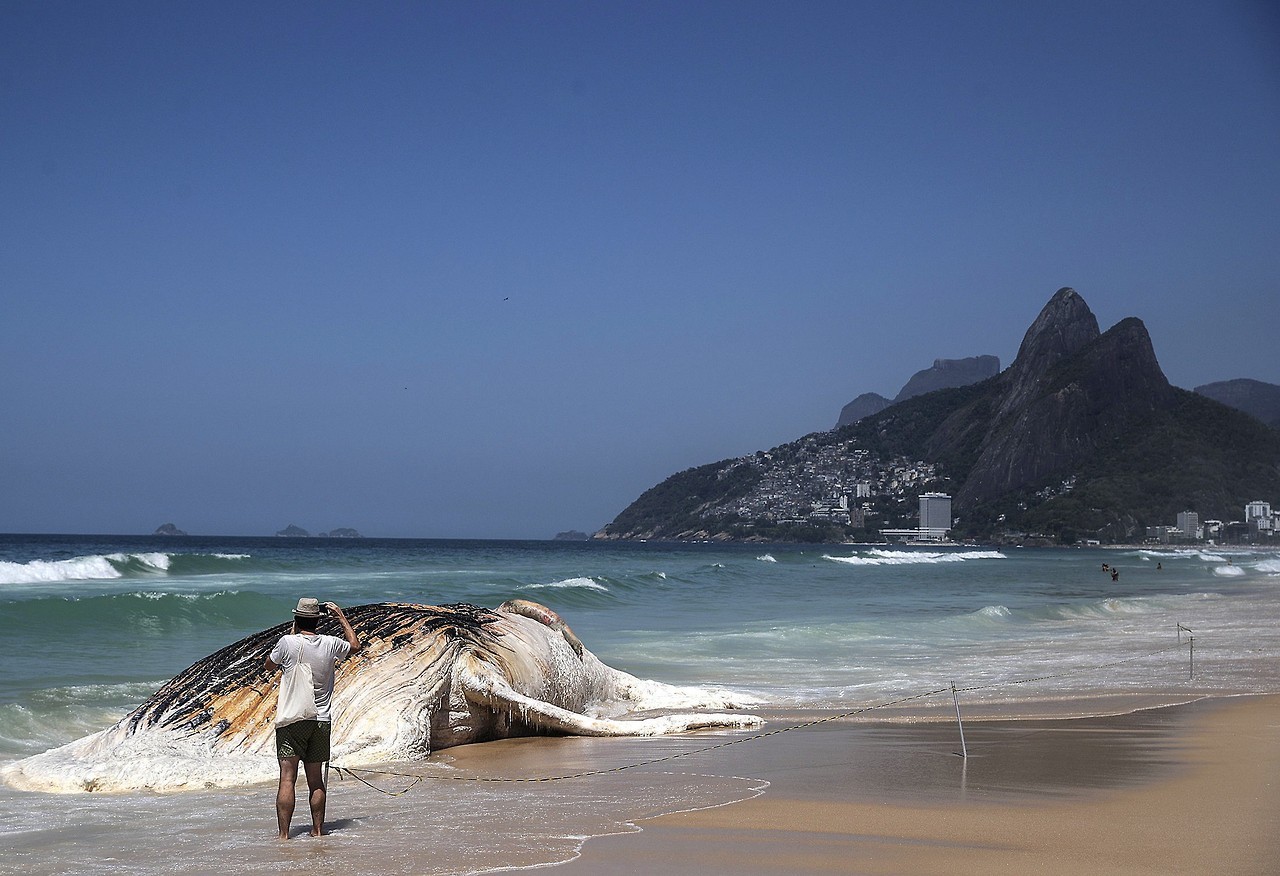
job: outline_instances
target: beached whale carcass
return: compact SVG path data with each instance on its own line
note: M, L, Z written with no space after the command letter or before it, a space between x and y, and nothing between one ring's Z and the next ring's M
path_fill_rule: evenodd
M493 610L463 604L444 606L386 603L352 607L345 612L365 647L338 667L334 690L333 761L351 765L424 757L435 749L514 736L542 734L637 736L759 725L760 719L748 714L689 712L636 719L613 716L652 707L655 690L683 694L688 708L736 709L739 705L716 693L689 702L686 690L643 681L600 662L552 610L528 600L512 600ZM25 789L66 792L141 789L168 790L234 785L269 780L276 774L273 729L279 678L265 669L265 658L288 623L251 635L208 656L176 676L125 718L103 731L7 766L1 774L11 784Z

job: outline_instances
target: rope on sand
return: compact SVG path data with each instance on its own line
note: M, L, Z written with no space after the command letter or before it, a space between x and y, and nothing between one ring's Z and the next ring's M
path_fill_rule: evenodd
M348 776L387 796L402 796L426 779L483 783L545 783L600 776L668 762L831 722L948 693L972 692L1057 679L1126 664L1183 648L1183 643L1168 646L1135 656L1050 674L958 688L954 684L812 720L728 740L712 745L613 767L588 770L576 773L536 777L516 777L410 773L332 765L340 777ZM412 779L408 786L398 791L388 791L373 784L357 773Z

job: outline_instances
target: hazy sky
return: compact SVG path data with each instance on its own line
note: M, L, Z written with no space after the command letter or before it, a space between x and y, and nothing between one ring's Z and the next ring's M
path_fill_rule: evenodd
M1128 315L1144 319L1169 380L1182 387L1243 376L1280 383L1280 19L1269 2L409 3L6 2L0 4L0 532L137 533L169 521L198 534L269 534L291 522L314 532L347 525L373 536L549 537L562 528L597 529L666 475L833 427L842 405L866 390L891 396L933 358L996 354L1007 367L1028 325L1059 286L1074 286L1106 328Z

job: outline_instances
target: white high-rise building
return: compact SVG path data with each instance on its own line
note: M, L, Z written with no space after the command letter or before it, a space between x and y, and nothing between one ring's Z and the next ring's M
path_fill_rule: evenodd
M920 496L919 503L919 529L922 537L931 538L942 538L952 528L952 499L950 495L942 493L925 493Z
M1184 537L1190 539L1198 539L1202 537L1200 527L1198 513L1193 511L1184 511L1177 514L1177 521L1176 530Z
M1273 521L1270 504L1264 501L1256 500L1245 505L1245 521L1249 526L1251 533L1271 533L1273 529Z

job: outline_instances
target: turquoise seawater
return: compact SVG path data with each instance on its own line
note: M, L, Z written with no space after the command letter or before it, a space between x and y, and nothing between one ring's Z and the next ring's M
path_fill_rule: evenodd
M0 669L0 758L25 756L106 721L193 662L228 643L287 619L298 596L310 595L348 605L385 601L495 605L514 597L537 600L556 610L604 662L639 676L673 684L724 687L775 708L855 708L954 683L960 687L996 685L977 695L994 701L1047 699L1155 689L1223 693L1275 690L1280 676L1271 659L1280 643L1270 619L1280 618L1280 552L1222 550L1033 550L951 547L688 545L407 540L0 536L0 638L10 646ZM1188 652L1156 653L1178 642L1178 623L1196 635L1196 679L1186 678ZM1100 570L1105 563L1120 570L1118 582ZM1057 675L1032 685L1024 678Z
M1032 715L1046 702L1086 712L1108 702L1178 702L1201 696L1280 691L1280 550L1206 548L1182 550L937 548L842 545L699 545L409 540L157 537L0 536L0 639L7 647L0 669L0 766L109 726L182 669L224 645L288 619L298 596L313 596L346 606L385 601L497 605L513 596L542 602L558 612L601 661L638 676L674 685L720 688L746 700L775 727L805 715L851 712L950 687L961 688L965 709ZM222 858L248 870L291 866L274 852L250 865L271 822L270 792L262 787L157 796L144 794L58 798L0 787L0 872L164 872L173 872L173 857L145 825L168 821L203 862ZM518 828L537 862L563 859L586 836L618 830L631 817L750 796L757 784L656 774L617 786L441 788L396 799L360 790L361 817L346 832L402 851L382 872L420 872L424 825L450 825L448 852L434 846L439 872L458 872L459 826L480 811L541 812ZM516 863L511 847L479 840L464 854L479 870ZM597 739L569 748L589 765L609 763L630 745ZM905 715L938 715L953 707L950 693L908 702ZM221 836L190 837L190 825L212 812ZM706 744L697 735L646 743L663 751ZM261 816L246 829L240 812ZM1104 563L1119 570L1118 581L1101 570Z

